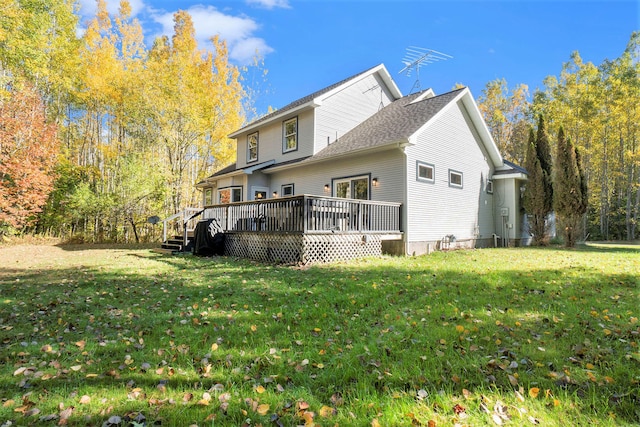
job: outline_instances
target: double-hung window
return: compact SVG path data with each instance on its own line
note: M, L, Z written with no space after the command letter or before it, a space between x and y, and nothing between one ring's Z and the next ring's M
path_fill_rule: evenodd
M204 206L212 205L213 203L212 196L213 198L213 189L211 188L206 188L204 192Z
M294 118L287 120L283 123L283 153L297 150L298 140L298 121L296 116Z
M247 163L257 161L258 157L258 131L248 135L247 138Z

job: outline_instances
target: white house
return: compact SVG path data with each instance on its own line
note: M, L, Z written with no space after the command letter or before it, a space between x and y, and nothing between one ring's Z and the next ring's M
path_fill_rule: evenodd
M203 192L205 207L258 200L286 199L292 196L308 195L396 203L400 208L399 231L382 238L382 250L396 254L421 254L438 249L518 244L522 231L521 187L526 178L525 170L503 159L487 128L468 87L437 95L430 90L403 96L385 67L381 64L298 100L241 128L229 136L237 140L237 162L198 183Z

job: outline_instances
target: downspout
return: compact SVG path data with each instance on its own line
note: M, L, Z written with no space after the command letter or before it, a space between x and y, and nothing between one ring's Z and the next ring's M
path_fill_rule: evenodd
M409 144L407 140L408 143L398 142L398 147L403 156L403 167L402 176L404 176L402 193L401 218L400 230L402 233L402 237L404 249L404 254L405 256L409 255L408 238L408 206L407 208L408 200L408 178L407 174L408 164L408 158L405 149Z

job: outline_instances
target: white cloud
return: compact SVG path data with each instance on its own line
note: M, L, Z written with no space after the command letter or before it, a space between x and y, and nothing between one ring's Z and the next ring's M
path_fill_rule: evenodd
M257 50L262 57L274 50L266 44L266 40L253 36L254 32L259 29L259 25L252 19L246 16L234 16L225 14L212 6L195 5L186 10L192 17L198 43L201 48L206 49L210 47L210 38L218 35L227 42L230 58L237 62L244 64L250 63ZM162 26L161 34L169 35L173 33L173 12L163 12L152 15L154 21Z
M256 5L267 9L280 8L290 8L288 0L247 0L247 3L251 5Z
M96 0L78 0L77 2L80 7L80 16L86 19L94 18L97 8ZM111 16L116 16L119 10L120 0L104 0L107 6L107 10ZM145 7L144 0L129 0L132 11L132 16L137 16Z

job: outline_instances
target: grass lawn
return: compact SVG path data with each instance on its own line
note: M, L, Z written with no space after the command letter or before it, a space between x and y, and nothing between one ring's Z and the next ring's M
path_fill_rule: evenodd
M147 250L104 246L30 246L0 247L0 426L38 425L295 426L482 426L486 425L603 426L640 425L640 246L594 245L572 250L554 248L494 249L437 253L425 257L373 259L305 268L267 265L226 258L204 259L188 256L161 256Z

